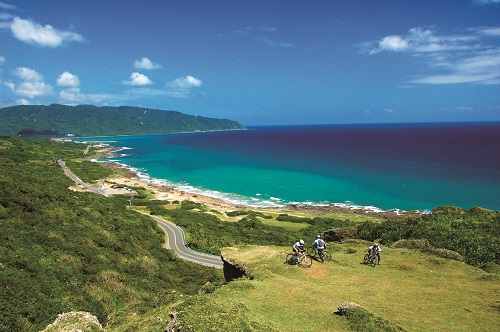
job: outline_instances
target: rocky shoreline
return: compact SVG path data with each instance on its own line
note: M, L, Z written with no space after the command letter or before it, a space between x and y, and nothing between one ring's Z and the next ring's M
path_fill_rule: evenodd
M119 170L123 176L106 180L110 182L131 186L140 186L152 190L155 194L155 199L162 199L170 201L191 201L204 204L222 212L233 210L257 210L262 212L300 214L316 217L333 214L341 214L348 219L349 215L356 216L367 216L378 219L384 220L405 219L412 216L420 215L424 212L418 211L404 211L400 210L386 211L373 210L361 207L338 204L320 205L298 205L294 204L280 207L262 207L256 208L238 204L232 204L221 199L197 194L189 193L164 184L155 183L140 178L139 174L132 169L116 162L108 162L103 164L104 166L114 170ZM99 159L112 157L121 149L108 147L103 149L98 150L99 154Z

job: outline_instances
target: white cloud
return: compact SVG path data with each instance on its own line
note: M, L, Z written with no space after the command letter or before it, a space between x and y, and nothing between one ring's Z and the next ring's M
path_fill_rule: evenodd
M43 26L37 23L17 17L13 21L10 27L14 37L28 44L37 45L43 47L52 47L54 48L59 46L64 42L70 42L72 41L81 42L85 39L79 34L69 31L61 31L56 29L50 25Z
M434 30L416 27L409 30L407 35L403 37L402 36L394 35L384 37L378 41L365 43L363 45L364 48L369 48L368 53L373 54L380 53L384 51L393 52L424 53L460 50L479 49L481 45L473 44L479 41L481 37L478 33L459 35L454 35L444 36L436 35ZM481 30L483 35L487 33L495 33L494 28L486 28Z
M20 80L25 81L33 82L38 81L43 81L43 76L34 70L26 67L17 67L14 73Z
M129 80L123 82L124 84L134 86L142 86L149 85L153 84L153 80L152 82L146 75L136 72L133 72L130 76Z
M57 80L57 84L60 86L64 87L75 88L79 86L80 84L79 78L75 75L72 74L67 71L66 71L60 75Z
M444 61L435 65L436 67L440 67L446 70L446 73L417 78L411 81L411 83L428 84L450 84L469 83L492 84L500 84L500 49L496 49L483 52L472 56L449 62Z
M190 75L186 75L188 76L178 78L171 81L166 84L167 87L170 88L168 94L173 97L181 98L185 98L189 97L192 88L199 87L203 84L201 80L197 78Z
M25 99L20 99L16 100L16 103L19 105L29 105L32 103L29 100Z
M58 77L57 82L58 86L65 88L59 92L59 98L63 104L74 104L83 103L87 98L80 90L79 86L80 82L79 78L75 75L66 71Z
M487 28L482 28L477 30L477 32L483 34L487 36L500 36L500 27L491 27Z
M174 88L185 89L189 89L193 87L198 87L202 85L202 81L197 78L193 77L194 76L187 75L187 76L175 79L167 84L171 87Z
M474 0L474 3L481 5L487 5L500 4L500 0Z
M432 29L425 29L418 26L409 30L406 36L393 35L384 37L377 41L361 44L365 51L370 54L378 54L384 52L396 52L409 54L418 57L423 60L428 67L433 73L410 80L409 83L428 84L449 84L466 83L489 84L500 84L500 49L486 43L500 36L500 27L485 27L473 28L461 34L439 35Z
M284 42L280 42L272 40L267 38L255 37L254 39L258 42L263 43L268 46L271 47L277 47L288 48L293 47L293 44L288 43Z
M160 69L162 68L162 65L157 63L153 63L150 59L146 57L142 57L140 60L136 60L134 63L134 67L138 69L143 69L147 70Z
M39 97L52 95L53 91L51 86L43 82L39 81L29 82L31 81L25 81L17 85L14 90L13 90L15 94L25 98L33 99Z
M75 87L74 88L70 88L60 91L59 96L61 101L66 104L76 104L84 102L86 100L86 96L82 93L81 92L79 88Z
M5 85L9 87L15 94L24 98L34 99L34 98L52 95L53 93L52 87L44 82L43 81L43 76L38 73L34 70L26 67L17 67L14 73L20 80L19 84L15 84L11 82L6 82Z
M13 5L5 3L6 2L0 2L0 9L5 9L9 10L16 9L17 7Z
M395 51L396 52L405 50L408 46L408 42L404 40L399 36L388 36L384 38L379 42L379 46L381 50Z

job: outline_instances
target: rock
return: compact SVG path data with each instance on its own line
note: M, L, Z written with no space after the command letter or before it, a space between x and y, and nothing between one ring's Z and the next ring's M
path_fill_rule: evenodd
M87 312L67 312L59 315L53 323L47 326L47 328L40 332L73 332L98 331L107 332L102 327L97 318L91 314Z
M350 309L351 310L353 308L357 308L361 306L353 302L344 302L338 305L338 313L342 315L346 315Z
M324 232L323 237L324 240L328 242L336 241L343 242L345 239L350 238L355 238L357 233L357 229L352 227L348 228L340 228L329 230Z
M247 271L246 267L237 263L229 261L222 256L221 257L221 258L223 262L223 270L224 276L226 281L233 281L231 280L242 278L240 277L245 277L251 280L253 279L253 276Z

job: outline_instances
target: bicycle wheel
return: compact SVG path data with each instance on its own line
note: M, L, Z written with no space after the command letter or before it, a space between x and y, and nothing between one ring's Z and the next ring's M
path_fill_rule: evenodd
M365 254L363 261L363 265L364 263L365 265L369 263L370 257L370 255L369 254Z
M306 251L307 255L311 257L317 256L316 255L316 248L311 246L312 247L308 247Z
M371 256L370 260L370 264L373 268L374 267L377 265L377 256Z
M331 253L325 250L324 252L323 250L324 261L331 261L332 257Z
M297 262L294 254L287 254L286 258L285 263L292 265L295 265Z
M299 259L299 263L298 261L299 266L304 267L302 268L307 268L311 266L312 264L312 259L306 255L302 255Z

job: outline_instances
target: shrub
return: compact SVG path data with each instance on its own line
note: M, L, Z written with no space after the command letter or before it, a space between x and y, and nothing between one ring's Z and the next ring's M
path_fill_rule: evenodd
M349 326L353 331L368 332L377 332L381 331L388 332L403 332L407 330L382 318L376 316L360 306L355 303L341 303L338 308L338 313L344 316L348 320Z

